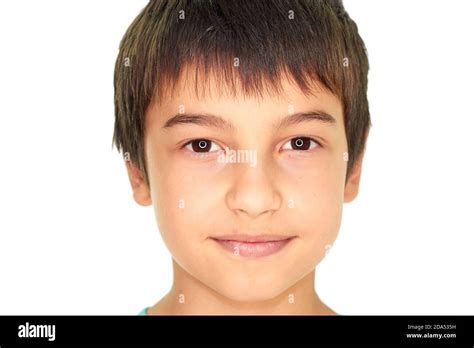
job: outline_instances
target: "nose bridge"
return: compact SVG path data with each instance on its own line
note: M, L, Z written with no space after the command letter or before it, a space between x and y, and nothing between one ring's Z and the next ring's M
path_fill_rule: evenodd
M271 161L265 161L259 156L255 166L250 163L233 163L230 170L234 173L231 176L233 181L227 194L226 198L226 202L229 208L237 214L244 214L250 217L254 218L265 213L272 213L280 208L282 200L281 195L275 181L275 170L272 165Z

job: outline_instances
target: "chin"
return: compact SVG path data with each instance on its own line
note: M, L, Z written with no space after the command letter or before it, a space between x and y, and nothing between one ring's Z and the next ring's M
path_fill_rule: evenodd
M259 302L271 300L281 295L287 288L284 284L280 284L276 281L255 281L252 279L240 279L236 282L236 278L231 279L224 284L222 283L218 285L216 290L223 296L233 301L242 302Z

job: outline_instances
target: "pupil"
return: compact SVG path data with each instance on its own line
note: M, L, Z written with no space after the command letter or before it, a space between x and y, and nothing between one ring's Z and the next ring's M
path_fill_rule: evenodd
M308 138L297 138L292 140L292 146L297 148L299 150L305 150L309 149L310 145L310 139Z
M193 141L192 145L193 149L193 151L198 152L205 152L210 149L210 142L209 142L205 140L200 140L198 141Z

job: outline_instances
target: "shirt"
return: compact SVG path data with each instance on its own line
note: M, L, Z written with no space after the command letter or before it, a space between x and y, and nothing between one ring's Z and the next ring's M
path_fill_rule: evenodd
M140 316L142 316L147 315L147 311L149 307L146 307L137 314Z

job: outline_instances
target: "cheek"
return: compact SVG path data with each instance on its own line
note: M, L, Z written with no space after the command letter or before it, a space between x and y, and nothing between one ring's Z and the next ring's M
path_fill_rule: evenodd
M173 256L177 258L195 258L200 251L197 246L209 236L209 227L206 223L219 214L215 210L215 203L218 199L215 187L211 189L207 181L202 184L197 175L182 174L183 170L170 166L161 170L160 174L151 179L151 191L157 224L163 239Z
M301 237L301 249L302 247L301 255L304 255L309 263L319 262L336 239L340 226L342 216L344 185L344 165L335 161L327 165L323 169L317 170L316 169L299 176L297 180L293 180L288 187L288 193L293 191L293 207L288 212L288 216L287 220L296 230Z

